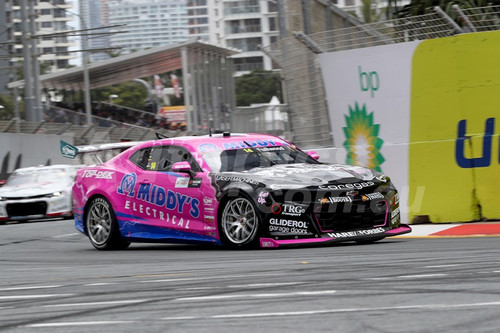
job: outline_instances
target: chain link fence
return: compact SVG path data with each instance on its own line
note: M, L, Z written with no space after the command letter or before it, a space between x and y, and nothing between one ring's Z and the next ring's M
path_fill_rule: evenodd
M284 80L289 127L291 135L290 139L304 147L328 147L334 144L331 134L327 103L317 55L326 52L333 52L353 49L451 36L462 33L500 30L500 6L494 6L463 9L454 5L454 15L449 15L439 8L435 8L433 13L367 24L358 24L351 20L348 27L306 35L300 32L294 32L293 37L282 39L261 49L268 55L281 67Z

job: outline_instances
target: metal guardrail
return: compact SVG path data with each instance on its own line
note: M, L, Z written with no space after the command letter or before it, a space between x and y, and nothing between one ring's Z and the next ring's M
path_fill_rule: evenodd
M261 48L263 52L270 56L281 68L285 87L290 120L290 124L294 142L304 147L327 147L333 144L326 101L321 73L317 59L317 54L325 52L332 52L383 45L451 36L461 33L500 30L500 6L493 6L473 8L460 10L459 6L454 6L455 16L451 17L444 13L440 8L436 8L433 13L367 24L351 24L350 27L331 30L308 35L298 32L292 37L282 39L268 46Z

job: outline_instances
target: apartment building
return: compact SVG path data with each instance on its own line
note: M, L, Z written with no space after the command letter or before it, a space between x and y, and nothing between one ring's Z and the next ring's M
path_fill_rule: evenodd
M110 30L106 29L97 29L98 28L109 26L109 19L108 0L79 0L79 7L80 15L78 18L80 27L83 29L96 29L96 30L89 31L89 38L87 38L87 47L91 50L103 50L90 53L90 61L93 62L105 60L110 58L109 52L104 51L111 46Z
M275 41L279 35L276 2L265 0L187 0L189 35L226 47L236 48L243 52L233 57L237 76L257 69L271 70L273 67L271 59L259 50L259 46L269 44Z
M122 32L110 36L112 47L121 47L121 54L126 54L135 51L177 43L184 41L189 38L188 33L188 21L186 4L186 0L111 0L107 2L108 7L107 18L110 25L124 25L124 28L114 29Z
M74 45L69 39L67 35L55 35L55 33L69 31L68 22L74 19L67 11L72 9L73 5L63 0L37 0L35 5L38 46L37 53L39 61L49 65L48 71L51 72L66 68L69 64L69 60L74 59L76 55L68 53L68 48ZM10 46L11 64L23 59L22 28L22 21L20 0L4 0L7 12L7 17L9 21L8 31L9 39L12 43Z

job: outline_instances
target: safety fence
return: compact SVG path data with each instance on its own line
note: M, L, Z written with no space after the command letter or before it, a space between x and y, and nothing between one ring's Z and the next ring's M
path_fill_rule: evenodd
M278 105L265 105L261 106L239 107L231 114L231 131L235 133L264 133L276 135L286 139L292 140L292 135L290 130L287 110L286 105L280 104Z
M182 136L196 133L181 131L176 131L160 128L145 127L121 122L102 117L94 116L91 117L92 121L91 125L86 125L86 114L66 109L50 107L50 114L55 114L53 117L41 122L30 122L14 118L10 120L0 121L0 133L17 133L70 135L74 137L74 144L79 145L126 141L138 141L155 139L157 133L170 137Z

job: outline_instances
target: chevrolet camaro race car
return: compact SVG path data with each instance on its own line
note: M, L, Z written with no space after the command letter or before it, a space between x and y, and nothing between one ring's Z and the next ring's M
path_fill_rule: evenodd
M137 144L99 166L92 166L79 170L73 189L75 223L78 230L88 236L93 246L101 250L126 248L132 242L208 243L236 247L256 245L270 248L302 244L322 244L346 241L373 242L387 237L411 232L411 227L400 222L398 193L388 176L363 167L320 163L315 153L305 153L294 145L280 138L268 135L223 133L211 135L160 139Z
M55 165L51 166L41 166L22 168L16 170L10 175L5 184L0 189L0 222L4 222L10 220L24 220L59 217L66 217L72 215L72 188L77 169L83 166L65 165Z

